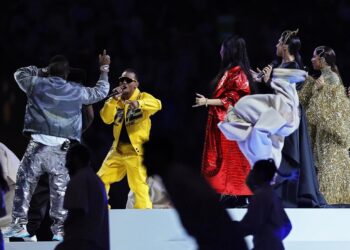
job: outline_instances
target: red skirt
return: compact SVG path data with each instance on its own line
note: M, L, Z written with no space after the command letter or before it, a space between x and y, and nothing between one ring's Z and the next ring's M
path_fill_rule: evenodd
M202 163L202 174L216 192L227 195L251 195L252 193L245 183L245 180L251 168L248 162L240 150L236 142L227 140L218 128L217 125L220 120L213 118L215 116L209 115L207 124L206 133Z

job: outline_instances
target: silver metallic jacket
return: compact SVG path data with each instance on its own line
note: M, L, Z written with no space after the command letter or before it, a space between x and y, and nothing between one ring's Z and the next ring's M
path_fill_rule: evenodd
M82 119L81 110L83 104L88 105L99 101L106 97L109 91L109 87L108 76L106 72L101 72L100 78L95 87L84 87L76 83L67 81L59 77L38 77L38 68L35 66L29 66L17 70L14 75L16 81L21 89L26 93L28 100L26 108L23 133L27 134L38 133L71 139L80 141L81 137Z

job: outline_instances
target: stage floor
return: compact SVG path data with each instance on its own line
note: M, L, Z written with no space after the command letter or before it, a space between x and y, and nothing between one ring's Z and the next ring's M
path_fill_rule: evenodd
M160 210L155 209L151 210L110 210L110 230L111 250L196 250L196 244L194 240L186 234L180 223L176 212L172 209L166 209ZM286 250L307 250L311 249L324 250L350 249L350 235L348 231L348 225L350 222L350 209L341 209L286 209L289 217L293 225L293 230L284 242ZM31 243L11 242L5 244L6 250L50 250L55 248L56 242L45 242ZM229 212L234 219L240 220L246 211L245 209L230 209ZM251 237L247 237L247 244L252 247Z

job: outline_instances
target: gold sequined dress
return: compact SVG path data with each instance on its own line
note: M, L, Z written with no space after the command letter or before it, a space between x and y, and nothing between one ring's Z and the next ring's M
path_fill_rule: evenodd
M346 96L344 87L338 75L331 70L329 66L321 70L325 85L320 89L316 89L314 79L309 76L299 94L300 103L304 105L309 126L308 125L316 166L320 189L329 204L339 204L343 203L350 204L350 159L348 151L350 147L350 100Z

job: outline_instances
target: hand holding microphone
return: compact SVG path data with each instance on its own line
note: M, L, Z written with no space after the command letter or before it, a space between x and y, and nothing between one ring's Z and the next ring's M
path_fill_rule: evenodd
M257 78L262 79L266 84L270 78L272 70L273 69L271 65L269 63L269 65L263 68L263 70L258 69L259 73L258 72Z
M113 97L116 101L118 97L122 95L123 91L123 90L127 88L127 86L123 85L121 86L119 86L113 89L111 93L105 98L108 98Z
M252 75L254 80L260 82L263 80L265 83L270 79L271 73L274 67L278 66L278 62L275 60L269 64L262 70L261 71L258 67L257 70L258 72L251 70Z

